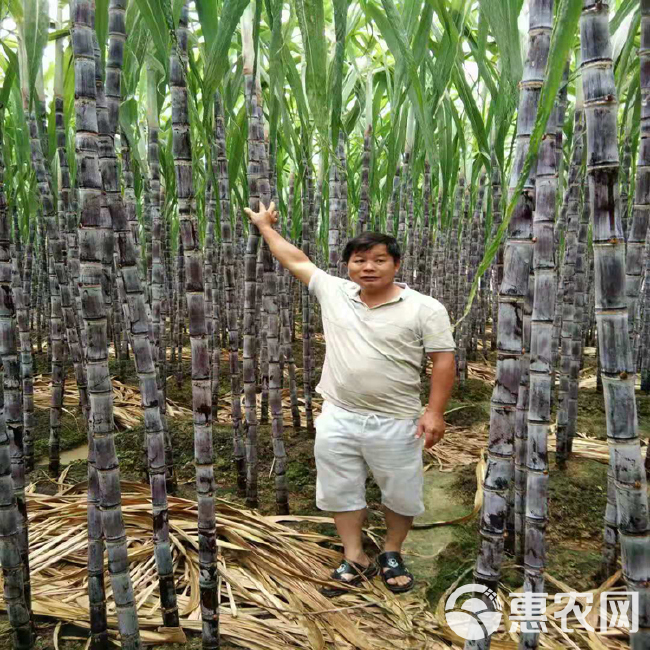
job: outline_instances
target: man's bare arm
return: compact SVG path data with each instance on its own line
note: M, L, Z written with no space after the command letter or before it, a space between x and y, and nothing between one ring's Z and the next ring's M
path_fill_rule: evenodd
M430 448L439 442L444 436L446 427L444 419L444 411L452 390L455 379L455 358L453 352L433 352L428 354L432 361L431 383L428 403L424 412L419 420L415 436L419 438L424 435L425 439L424 448Z
M267 209L261 201L258 213L254 212L248 208L244 209L252 224L256 225L274 257L301 282L308 285L312 276L317 269L316 265L299 249L282 237L272 226L277 220L277 214L273 201Z
M429 399L426 409L435 414L444 415L445 408L452 391L455 379L455 357L453 352L433 352L428 354L432 362L431 383L429 395Z

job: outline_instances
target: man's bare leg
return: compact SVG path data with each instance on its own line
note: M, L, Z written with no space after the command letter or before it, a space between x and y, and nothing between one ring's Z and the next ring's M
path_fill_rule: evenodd
M385 516L387 531L384 546L384 551L390 551L401 552L402 545L411 527L414 517L399 514L382 505ZM410 580L409 576L400 576L388 579L389 584L402 585L408 584ZM389 568L383 568L384 573Z
M363 566L369 566L370 560L365 553L362 546L362 528L367 516L367 508L359 510L340 512L332 512L334 517L337 530L344 547L344 555L347 560L360 564ZM355 576L352 574L346 573L341 576L345 581L349 580Z

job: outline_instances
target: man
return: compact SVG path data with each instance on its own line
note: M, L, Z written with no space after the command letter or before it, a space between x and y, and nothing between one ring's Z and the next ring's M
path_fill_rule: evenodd
M367 462L381 491L387 531L383 552L377 558L387 589L398 594L412 589L415 581L402 560L401 549L415 516L424 513L422 447L430 448L445 436L443 413L455 379L454 342L446 308L436 300L394 281L400 266L400 249L394 237L368 231L347 243L343 255L351 281L332 276L317 268L303 252L285 240L272 228L277 219L273 202L268 209L260 202L259 213L244 209L261 233L275 258L314 294L320 303L327 346L321 380L316 390L324 397L322 414L316 419L315 455L317 472L317 507L332 511L344 548L344 560L330 578L344 586L321 590L326 596L336 596L378 574L380 568L362 551L362 527L366 518L365 486ZM424 352L430 357L433 367L429 402L423 412L420 400L420 370Z

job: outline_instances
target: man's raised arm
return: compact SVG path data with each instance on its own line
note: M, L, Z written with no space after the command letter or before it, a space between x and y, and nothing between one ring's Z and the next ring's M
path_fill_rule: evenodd
M277 214L273 201L267 209L260 200L259 212L254 212L248 208L244 209L251 223L258 227L260 233L268 245L272 254L280 263L284 267L303 283L308 285L313 274L317 270L317 266L298 248L294 246L273 229L273 224L277 222Z

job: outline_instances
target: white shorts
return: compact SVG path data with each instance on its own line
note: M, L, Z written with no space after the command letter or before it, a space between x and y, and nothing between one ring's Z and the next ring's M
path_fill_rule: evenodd
M423 468L422 453L425 437L415 438L418 419L397 419L377 414L366 415L348 411L325 400L321 414L315 421L316 434L314 449L317 473L316 505L319 509L336 512L359 510L366 507L365 486L368 465L381 491L383 504L392 511L407 516L419 516L425 511L422 495L423 489Z

